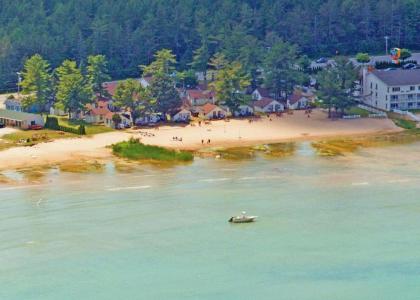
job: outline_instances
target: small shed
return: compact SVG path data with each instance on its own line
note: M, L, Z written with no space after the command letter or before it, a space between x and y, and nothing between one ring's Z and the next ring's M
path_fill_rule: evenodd
M31 126L37 125L44 126L44 119L41 115L22 112L8 110L0 109L0 123L10 127L17 127L23 129L27 129Z

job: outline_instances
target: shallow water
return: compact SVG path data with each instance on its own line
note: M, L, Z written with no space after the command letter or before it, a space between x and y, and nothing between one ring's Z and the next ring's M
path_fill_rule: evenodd
M364 150L346 157L324 158L316 157L308 144L301 144L294 156L282 159L258 159L250 161L226 161L210 159L198 159L190 165L159 169L150 165L129 173L116 172L110 162L103 174L68 174L53 170L41 181L35 185L12 186L0 185L0 299L235 299L420 299L420 144ZM233 225L228 223L227 218L243 210L261 217L255 224Z

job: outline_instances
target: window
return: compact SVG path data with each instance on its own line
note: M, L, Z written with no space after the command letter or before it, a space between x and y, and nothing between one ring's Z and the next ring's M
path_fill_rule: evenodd
M394 101L398 100L398 95L391 95L391 100L395 100Z
M378 84L376 84L375 87L376 91L378 88Z
M371 90L373 87L373 83L371 81L370 86Z
M409 102L408 104L408 108L413 108L414 104L413 102Z
M393 87L392 90L394 92L399 92L400 91L400 87Z
M386 94L386 102L388 100L388 96Z
M410 86L410 91L414 91L415 90L415 86Z
M415 97L412 97L415 95L409 94L407 98L410 100L411 100Z
M391 109L393 109L398 108L398 104L396 103L392 103L391 105Z

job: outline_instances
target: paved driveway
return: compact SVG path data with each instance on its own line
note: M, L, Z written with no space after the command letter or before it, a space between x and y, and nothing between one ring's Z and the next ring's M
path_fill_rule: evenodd
M4 135L18 131L18 130L14 128L10 128L6 127L4 128L0 128L0 137L2 137Z

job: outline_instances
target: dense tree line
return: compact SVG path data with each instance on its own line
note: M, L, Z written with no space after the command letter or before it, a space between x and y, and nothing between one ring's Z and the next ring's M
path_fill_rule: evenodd
M207 0L128 0L124 1L104 0L2 0L0 7L0 89L15 87L17 77L15 72L21 69L25 60L37 52L47 59L53 69L66 59L76 61L79 67L88 65L87 56L94 54L103 54L108 58L110 75L114 78L121 78L138 76L138 64L148 65L157 49L170 48L178 60L177 69L205 69L206 62L216 53L223 53L228 61L239 61L253 78L266 53L279 38L296 45L298 51L309 56L357 53L384 51L384 35L390 36L390 45L414 49L420 46L420 1L416 0Z

